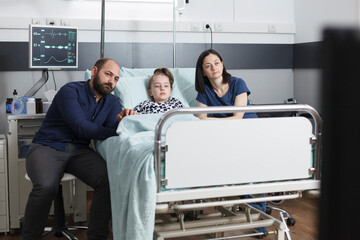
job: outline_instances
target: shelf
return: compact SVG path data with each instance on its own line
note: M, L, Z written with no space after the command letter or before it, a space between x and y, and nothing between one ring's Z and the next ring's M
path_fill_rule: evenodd
M42 113L38 114L21 114L15 115L11 114L7 114L7 118L8 120L25 119L44 119L44 118L46 114L47 113Z

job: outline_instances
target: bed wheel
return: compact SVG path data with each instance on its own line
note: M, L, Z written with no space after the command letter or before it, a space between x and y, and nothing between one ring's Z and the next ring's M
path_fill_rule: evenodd
M269 201L273 204L276 205L280 205L285 201L283 200L273 200L275 201Z
M295 225L295 221L296 222L294 218L289 218L285 221L287 221L287 225L290 226L291 226Z
M184 221L189 221L196 220L200 219L198 217L198 213L195 211L191 211L189 212L185 212L184 215Z
M278 196L285 195L285 192L276 192L272 193L269 193L268 196ZM283 198L282 200L275 200L269 202L275 205L280 205L284 202Z
M272 213L272 209L268 207L266 207L266 209L265 213L269 215L273 214Z
M14 229L10 229L9 233L11 236L15 236L16 234L16 230Z

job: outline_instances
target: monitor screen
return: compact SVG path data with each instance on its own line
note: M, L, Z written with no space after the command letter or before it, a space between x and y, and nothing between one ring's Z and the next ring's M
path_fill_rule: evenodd
M30 25L29 34L30 32L29 45L29 67L32 68L54 69L69 68L78 68L78 29L73 27L69 27Z

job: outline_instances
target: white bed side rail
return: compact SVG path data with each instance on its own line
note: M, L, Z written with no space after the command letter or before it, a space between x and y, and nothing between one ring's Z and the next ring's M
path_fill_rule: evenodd
M292 105L290 104L283 104L281 105L275 105L237 106L215 107L208 107L184 108L174 109L164 114L157 124L155 132L155 162L157 170L157 184L158 192L162 191L161 190L162 179L161 178L161 156L163 146L161 139L161 133L165 122L171 117L178 114L188 114L211 113L223 113L246 112L291 112L295 111L308 113L312 117L314 121L313 132L314 137L311 140L315 147L315 169L314 174L316 180L320 180L320 167L321 125L321 120L320 116L316 110L309 105L297 104Z

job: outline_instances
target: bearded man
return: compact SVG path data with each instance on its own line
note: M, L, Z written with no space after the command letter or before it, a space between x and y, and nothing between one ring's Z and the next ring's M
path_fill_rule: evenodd
M90 80L79 82L70 82L66 84L59 90L54 99L39 130L30 145L26 160L26 170L33 184L26 207L22 235L22 240L41 240L53 199L57 193L61 178L65 172L72 174L95 190L90 210L87 235L89 240L98 239L106 240L109 233L109 224L111 216L110 194L106 163L102 157L89 146L91 140L103 140L116 134L116 129L119 121L123 116L135 114L132 110L126 109L122 110L119 100L111 93L120 77L120 67L114 60L107 58L100 58L92 68L92 76Z

